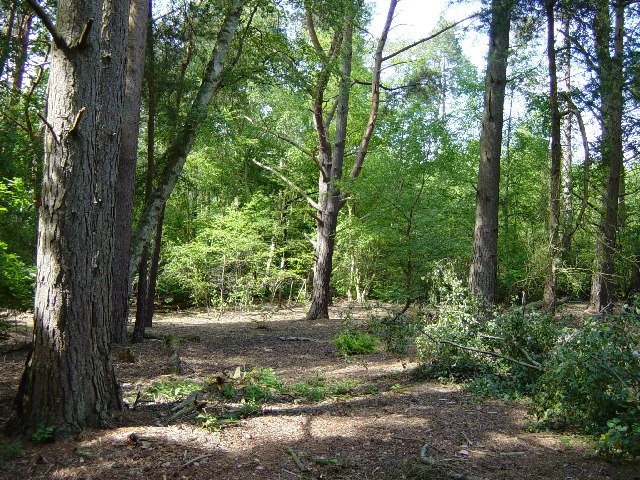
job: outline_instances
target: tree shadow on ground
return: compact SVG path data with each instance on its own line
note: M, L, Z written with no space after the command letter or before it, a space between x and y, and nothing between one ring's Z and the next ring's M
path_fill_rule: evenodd
M640 464L613 465L588 456L588 447L573 437L547 433L533 434L524 432L526 408L497 401L474 402L454 386L413 382L398 360L381 353L348 360L338 356L329 339L343 326L340 319L306 322L298 311L281 316L273 315L260 326L252 318L262 319L262 313L219 319L203 315L161 317L152 331L188 339L179 349L186 372L176 378L198 380L235 367L271 367L287 381L299 380L318 371L335 378L358 377L379 387L376 394L338 397L319 402L299 401L278 397L262 405L261 412L217 433L201 428L194 414L171 424L167 421L176 402L144 404L114 417L113 426L107 430L88 430L76 440L48 445L24 445L24 456L3 463L14 471L0 471L0 479L37 478L68 479L226 479L282 480L287 479L441 479L445 471L475 475L496 480L537 479L640 479ZM161 340L151 340L139 345L116 347L116 352L130 350L134 363L115 362L125 393L135 393L167 374L169 351ZM12 400L26 355L17 353L6 360L0 378L1 398ZM439 463L438 468L420 463L420 449L427 443L429 455ZM291 336L306 337L311 341L279 339ZM1 407L4 420L8 406Z

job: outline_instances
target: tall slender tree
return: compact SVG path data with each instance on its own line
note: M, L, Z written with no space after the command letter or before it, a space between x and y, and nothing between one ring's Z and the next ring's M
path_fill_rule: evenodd
M500 164L508 51L511 16L515 0L492 0L489 39L489 51L485 82L484 108L480 141L480 161L478 173L473 248L473 258L469 278L469 284L472 294L482 302L495 303L497 294L497 261Z
M562 153L561 146L561 118L558 103L558 83L555 41L555 8L556 0L544 0L547 23L547 54L549 70L549 103L551 123L550 127L551 158L549 200L549 239L547 273L544 289L543 302L545 307L552 308L556 300L557 280L557 271L561 256L562 247L560 234Z
M613 8L615 14L613 20L611 14L611 2L607 0L597 0L594 5L595 13L593 25L600 99L600 118L602 129L600 144L601 159L607 175L602 200L603 208L597 234L591 288L589 311L600 311L609 307L615 299L616 293L615 267L614 262L618 228L618 205L623 163L622 121L624 98L623 94L624 80L623 71L624 37L624 5L616 2Z
M130 294L129 267L136 165L137 161L142 85L144 69L147 24L151 5L150 0L131 0L127 52L127 64L125 84L125 96L122 131L122 138L118 160L118 169L116 187L116 200L115 217L116 239L114 252L113 295L112 319L113 325L113 342L124 343L126 339Z

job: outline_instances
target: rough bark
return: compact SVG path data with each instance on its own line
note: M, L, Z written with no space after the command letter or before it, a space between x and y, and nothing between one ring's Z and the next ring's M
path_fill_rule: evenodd
M6 23L6 29L4 33L4 37L2 45L2 49L0 51L0 79L5 71L11 49L14 25L17 6L17 2L13 2L10 6L8 15Z
M140 219L133 234L129 278L132 279L139 265L142 252L157 224L162 210L171 193L184 166L186 159L192 148L202 121L206 116L206 110L221 82L224 66L230 50L233 36L238 27L243 5L242 0L233 0L224 18L200 87L191 105L189 113L182 127L163 155L163 162L164 168L157 185L150 199L143 208Z
M127 1L123 0L88 1L60 0L57 13L57 30L67 45L52 47L45 140L45 167L38 239L33 351L27 362L15 402L16 414L12 429L29 435L40 425L55 426L56 438L76 433L84 427L101 425L110 409L121 407L120 393L110 358L110 324L114 202L115 162L119 141L124 77Z
M147 285L146 300L145 298L146 305L144 311L144 321L145 327L150 327L153 325L154 307L154 303L159 267L159 263L162 239L162 234L165 210L163 207L156 229L153 241L153 247L151 251Z
M555 47L555 14L554 9L556 0L545 0L545 6L547 21L547 54L549 69L549 79L550 91L549 102L551 121L551 153L549 203L549 246L547 264L547 270L543 298L543 305L547 308L553 308L556 300L557 280L557 271L560 261L562 249L560 234L561 175L562 162L561 139L561 121L558 103L558 88L557 67Z
M154 31L151 4L148 14L147 42L146 46L148 55L147 70L148 100L147 139L147 168L145 186L145 202L149 201L152 193L155 165L155 128L156 106L155 69ZM149 247L145 244L139 264L136 309L136 316L132 342L138 343L143 341L146 327L152 325L147 325L146 315L148 291L149 271Z
M133 209L140 117L142 82L144 70L146 35L148 14L150 7L150 0L131 0L129 19L129 32L127 48L127 63L125 83L125 97L122 130L122 137L118 159L118 170L116 186L116 217L115 221L116 239L114 248L113 297L112 319L113 323L113 343L125 343L126 339L130 297L129 266L132 226Z
M593 28L596 50L596 55L600 85L600 111L602 128L601 149L602 162L607 170L607 178L602 198L603 210L597 234L591 288L589 311L600 311L610 307L616 296L616 287L614 262L618 227L618 203L623 162L622 125L623 101L623 86L624 82L622 65L624 26L624 6L615 6L615 31L611 31L610 1L598 0ZM610 52L613 43L613 56Z
M480 161L478 175L473 247L473 258L469 278L469 284L472 294L482 302L495 303L497 294L497 254L500 164L507 62L509 43L510 22L513 0L492 0L492 10L490 26L489 52L485 83L484 106L480 144Z

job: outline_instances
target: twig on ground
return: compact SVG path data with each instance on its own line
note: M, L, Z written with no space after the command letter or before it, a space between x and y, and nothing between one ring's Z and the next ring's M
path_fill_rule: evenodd
M440 472L445 476L455 480L487 480L486 478L472 475L461 474L449 471L443 470L441 464L427 454L427 450L429 449L430 445L425 443L420 451L420 461L435 468L438 468Z
M180 466L176 472L176 473L182 470L192 464L201 460L214 456L216 454L205 454L200 456L199 456L192 459L188 461L181 466Z
M285 448L292 458L300 470L304 472L308 472L310 470L309 467L304 464L298 455L293 449L291 446L286 446Z

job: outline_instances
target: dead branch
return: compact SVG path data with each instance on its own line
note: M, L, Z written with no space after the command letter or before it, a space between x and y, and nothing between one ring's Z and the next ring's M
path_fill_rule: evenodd
M488 480L483 477L472 475L461 474L446 470L443 470L441 464L433 458L428 455L427 451L430 445L428 444L424 444L420 451L420 460L421 462L438 469L445 476L455 480Z
M256 160L257 159L252 159L252 162L261 167L273 173L295 190L304 198L311 207L318 211L320 208L318 204L300 187L286 177L281 173L269 166L261 163Z
M194 463L204 459L207 458L214 456L216 454L206 454L197 457L191 460L190 460L181 466L177 469L176 474L185 468Z
M47 14L41 6L34 0L26 0L27 4L32 8L35 13L42 22L45 27L50 33L55 44L59 49L64 50L68 50L68 46L66 42L61 35Z
M311 151L306 149L293 140L267 127L263 125L257 124L254 120L247 116L243 115L244 118L253 125L288 143L309 157L315 160L316 156Z
M202 390L197 390L197 391L190 393L188 397L176 406L171 409L175 412L168 420L169 423L173 422L184 416L188 415L196 411L196 409L202 406L197 400L198 395L202 393Z
M298 455L293 449L291 446L286 446L285 448L292 458L293 460L301 471L306 472L310 471L309 467L304 464Z
M468 20L476 17L480 15L480 13L475 13L446 27L431 35L402 48L401 49L382 58L382 61L386 61L420 44L430 40L434 38L464 22Z
M473 352L491 356L509 361L528 368L532 368L539 371L543 371L542 367L538 365L528 363L499 354L495 352L477 349L472 347L465 346L449 340L437 339L423 330L420 332L430 340L436 343L441 343L450 345L460 349Z

